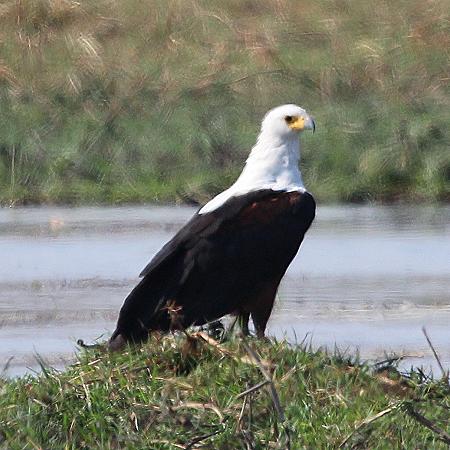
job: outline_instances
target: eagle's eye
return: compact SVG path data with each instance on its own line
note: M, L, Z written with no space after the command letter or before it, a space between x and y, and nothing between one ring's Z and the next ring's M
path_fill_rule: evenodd
M291 116L287 115L289 116L285 116L285 120L288 124L292 122L293 122L294 118L295 117Z

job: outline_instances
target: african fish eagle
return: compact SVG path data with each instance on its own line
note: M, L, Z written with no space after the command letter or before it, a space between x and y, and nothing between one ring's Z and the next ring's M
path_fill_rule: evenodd
M244 333L248 333L248 321L251 316L257 336L263 337L279 284L302 241L315 216L315 202L304 186L299 168L300 150L299 135L305 129L315 130L314 120L299 106L288 104L271 109L263 119L260 133L240 176L232 186L215 197L195 213L191 219L154 257L140 274L142 278L125 300L120 312L116 328L110 340L110 349L119 348L126 342L142 342L153 331L165 332L194 325L201 325L231 313L238 316Z

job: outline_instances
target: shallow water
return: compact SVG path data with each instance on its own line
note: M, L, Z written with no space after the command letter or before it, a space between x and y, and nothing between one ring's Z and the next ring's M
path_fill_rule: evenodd
M357 349L363 359L383 358L385 354L393 352L410 356L403 364L437 368L421 330L425 325L445 367L450 367L450 207L370 206L323 206L318 209L317 218L281 285L275 309L269 324L269 334L301 342L306 335L313 345L352 351ZM152 256L196 210L188 207L133 206L129 207L56 208L50 207L0 209L0 369L7 364L6 375L16 375L38 368L36 353L56 367L61 367L73 358L78 337L88 341L111 332L123 299L136 282L138 274Z

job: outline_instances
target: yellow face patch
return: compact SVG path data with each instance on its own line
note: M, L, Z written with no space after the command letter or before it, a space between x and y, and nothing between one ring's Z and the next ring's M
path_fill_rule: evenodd
M294 130L299 131L303 130L305 126L305 118L302 116L286 116L285 119L286 122L289 127L290 128Z

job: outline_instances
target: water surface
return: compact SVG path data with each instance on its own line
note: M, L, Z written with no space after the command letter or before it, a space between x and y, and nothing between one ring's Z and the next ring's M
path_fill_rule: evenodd
M312 227L281 285L275 309L269 324L269 334L300 342L307 333L314 346L323 345L333 349L335 344L341 349L358 350L364 359L380 358L392 352L413 356L404 363L436 367L421 330L425 325L445 366L450 366L450 207L374 206L321 206ZM0 368L9 360L7 375L16 375L37 367L36 353L57 367L61 367L74 356L76 338L88 340L109 335L125 296L138 280L137 275L159 248L182 226L195 210L189 207L130 206L77 208L48 207L0 209Z

